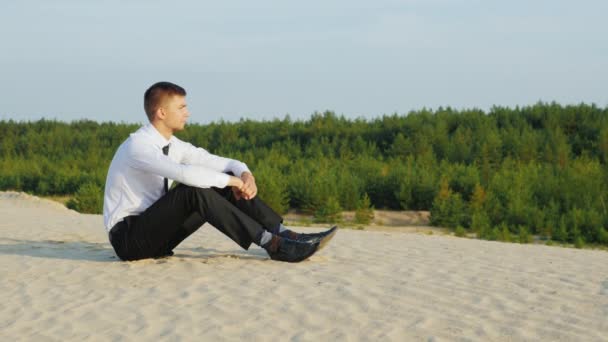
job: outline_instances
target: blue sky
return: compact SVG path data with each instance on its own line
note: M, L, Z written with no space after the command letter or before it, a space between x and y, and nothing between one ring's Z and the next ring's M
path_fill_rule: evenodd
M332 110L347 117L373 117L396 112L402 114L424 107L489 108L493 105L511 106L532 104L540 100L565 104L585 102L608 107L608 21L604 20L608 9L607 1L495 1L491 0L335 1L158 1L129 0L85 1L68 0L42 1L25 0L4 3L0 12L0 119L34 120L42 117L67 121L84 118L100 121L143 122L142 95L148 86L159 80L173 81L187 88L192 121L203 123L220 120L283 118L288 113L293 119L306 119L315 111Z

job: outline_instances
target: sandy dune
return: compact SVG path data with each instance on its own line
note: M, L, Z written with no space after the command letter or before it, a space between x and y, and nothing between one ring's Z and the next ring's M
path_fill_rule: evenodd
M298 264L289 264L271 261L259 247L245 252L210 226L204 227L177 249L175 257L126 263L117 260L106 238L101 216L77 214L54 203L17 193L0 193L0 341L131 340L243 340L346 341L350 340L437 341L513 341L534 340L595 341L608 340L608 252L533 245L508 244L434 235L341 230L329 246L308 261Z

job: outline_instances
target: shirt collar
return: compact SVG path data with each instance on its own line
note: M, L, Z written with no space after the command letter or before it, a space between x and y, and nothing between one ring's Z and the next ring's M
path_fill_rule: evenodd
M142 127L143 131L151 138L155 146L161 148L169 144L171 144L175 142L176 137L172 135L170 139L168 140L163 136L158 131L151 123L148 123Z

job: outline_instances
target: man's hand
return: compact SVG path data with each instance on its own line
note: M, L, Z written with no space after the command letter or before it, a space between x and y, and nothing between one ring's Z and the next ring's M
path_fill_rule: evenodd
M248 200L253 199L257 194L257 187L254 176L249 172L245 172L241 174L241 179L243 182L243 186L240 188L235 190L233 186L233 191L237 200L241 198Z

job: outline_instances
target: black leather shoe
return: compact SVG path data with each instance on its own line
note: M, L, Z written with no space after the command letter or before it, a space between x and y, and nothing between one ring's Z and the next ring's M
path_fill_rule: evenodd
M292 240L303 242L307 242L314 243L319 242L320 245L319 248L320 249L326 245L333 237L337 231L338 227L334 225L333 227L325 231L317 233L298 233L288 230L278 234L282 237L285 237Z
M272 260L291 262L300 262L310 257L318 250L319 242L311 243L292 240L275 235L273 235L271 241L262 246L267 252Z

